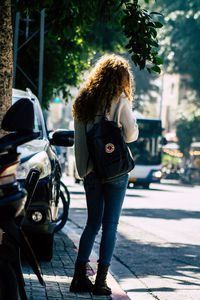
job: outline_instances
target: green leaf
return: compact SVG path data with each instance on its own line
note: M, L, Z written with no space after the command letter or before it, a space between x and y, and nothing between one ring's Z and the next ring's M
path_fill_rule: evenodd
M155 23L151 21L150 23L149 21L147 25L152 27L156 27Z
M151 12L150 15L158 15L163 17L163 14L156 12Z
M150 15L147 11L143 10L142 9L143 14L148 18L150 18Z
M132 61L133 61L136 66L140 64L140 59L139 55L135 54L131 56Z
M150 31L153 37L156 38L157 34L157 33L156 29L152 27L151 29L150 27Z
M159 65L163 64L163 60L159 57L154 58L156 59L156 64Z
M155 47L158 47L159 46L157 42L153 40L151 40L150 42L150 46L151 45Z
M161 70L159 66L155 65L156 66L151 67L151 70L155 72L160 74L161 72Z
M154 21L156 28L162 28L163 26L164 25L160 22L156 21L155 23Z

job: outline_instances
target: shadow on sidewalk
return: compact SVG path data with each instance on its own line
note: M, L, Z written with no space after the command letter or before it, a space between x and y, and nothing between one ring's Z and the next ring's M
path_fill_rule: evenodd
M28 300L64 300L73 300L83 298L86 300L90 300L94 299L93 295L89 293L78 294L70 293L69 288L72 278L74 271L74 264L76 257L76 249L73 242L66 235L62 233L55 233L54 252L53 257L50 262L40 262L41 271L46 285L45 287L41 286L31 268L26 264L24 262L22 268L26 286L25 288L27 293ZM101 300L110 299L110 297L100 297Z

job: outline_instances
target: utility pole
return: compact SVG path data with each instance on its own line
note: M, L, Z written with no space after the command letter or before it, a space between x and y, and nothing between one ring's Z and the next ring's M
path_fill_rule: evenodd
M162 113L163 105L164 91L164 72L163 72L161 81L161 85L160 100L160 104L159 115L159 119L162 119Z
M42 99L43 81L43 72L44 54L44 36L45 18L45 10L44 8L41 12L40 19L40 42L39 59L39 66L38 83L38 98L40 102L41 105L42 103Z
M21 20L26 22L25 36L26 40L19 46L18 45L19 36L20 20L20 13L18 12L16 13L15 20L14 36L13 49L13 87L15 87L16 79L16 70L18 69L23 75L31 85L33 88L37 90L40 103L42 103L43 80L43 75L44 53L44 45L45 23L45 9L43 9L40 13L40 29L39 29L34 32L29 37L29 22L33 21L35 21L30 19L28 15L27 15L25 20L23 19ZM35 37L36 37L39 33L40 34L39 53L39 62L38 81L38 85L37 87L35 83L23 69L22 67L17 64L17 60L18 52L28 43Z

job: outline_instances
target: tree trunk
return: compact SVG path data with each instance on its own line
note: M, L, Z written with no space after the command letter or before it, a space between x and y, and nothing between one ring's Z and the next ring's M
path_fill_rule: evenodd
M10 106L12 102L11 98L12 94L12 80L13 58L12 54L13 46L12 29L11 10L11 0L1 0L0 3L0 129L1 127L1 123L4 115ZM0 137L4 134L3 130L0 130Z

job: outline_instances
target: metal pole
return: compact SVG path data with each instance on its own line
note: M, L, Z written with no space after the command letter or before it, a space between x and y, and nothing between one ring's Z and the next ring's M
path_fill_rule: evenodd
M14 40L13 47L13 87L15 87L16 72L17 62L18 43L19 29L20 13L18 12L16 13L15 24Z
M39 67L38 84L38 98L40 102L41 105L42 103L42 99L43 81L43 70L44 52L44 34L45 16L45 10L44 8L41 12L40 19L40 41L39 58Z
M25 35L27 41L29 34L29 25L30 19L29 15L27 15L25 20L26 24Z
M160 97L161 95L160 100L160 106L159 115L159 119L162 119L162 115L163 105L164 91L164 73L163 71L161 82L161 93Z

